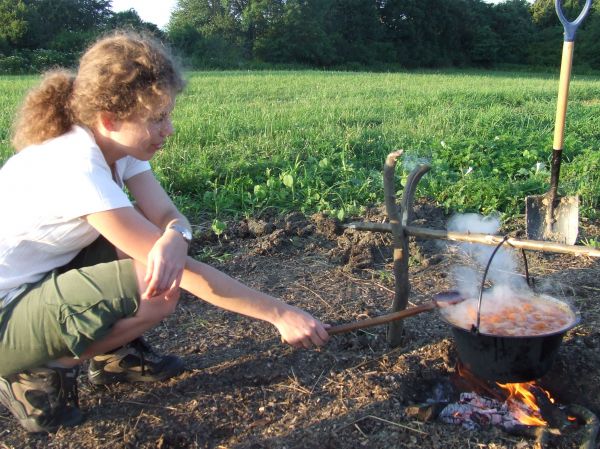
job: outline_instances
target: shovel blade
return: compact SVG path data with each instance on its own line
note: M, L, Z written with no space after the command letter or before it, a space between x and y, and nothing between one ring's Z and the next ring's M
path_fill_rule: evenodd
M575 196L557 197L553 215L553 219L549 224L548 219L549 198L545 195L538 195L526 197L526 231L528 239L551 241L571 245L575 243L578 233L579 209L579 198Z

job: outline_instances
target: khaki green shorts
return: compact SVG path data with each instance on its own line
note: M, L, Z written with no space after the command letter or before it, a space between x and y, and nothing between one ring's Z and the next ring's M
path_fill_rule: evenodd
M131 260L118 260L114 247L101 237L84 250L68 265L48 273L42 280L27 286L25 291L0 311L0 377L42 365L52 360L65 356L79 357L91 343L104 337L116 321L134 315L139 306L139 295L134 267Z

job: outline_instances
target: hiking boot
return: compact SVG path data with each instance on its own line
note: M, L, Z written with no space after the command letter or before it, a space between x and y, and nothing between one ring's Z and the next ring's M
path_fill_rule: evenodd
M21 425L29 432L35 433L42 432L56 432L61 426L68 427L76 425L83 421L83 416L78 407L77 378L79 371L78 367L70 368L52 368L44 367L29 370L0 378L0 401L17 419Z
M140 382L161 381L181 373L184 369L184 364L181 358L171 355L160 355L153 351L149 345L140 337L123 346L111 353L97 356L90 360L88 371L88 377L91 383L98 385L104 385L119 382Z

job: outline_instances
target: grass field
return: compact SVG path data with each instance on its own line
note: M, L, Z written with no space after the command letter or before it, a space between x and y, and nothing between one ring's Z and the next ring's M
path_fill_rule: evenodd
M341 218L358 213L366 204L383 202L382 165L388 152L401 148L405 150L400 176L405 176L417 163L429 163L433 170L421 181L418 195L427 196L453 211L500 212L508 217L523 213L525 196L547 191L558 83L558 74L458 71L403 73L369 73L298 71L255 72L188 72L189 86L179 98L174 114L176 133L154 161L155 172L191 218L260 213L266 209L334 212ZM560 185L561 194L581 194L583 217L597 218L600 187L600 78L577 76L571 83ZM0 163L11 155L7 133L15 110L26 89L36 83L37 77L0 77Z

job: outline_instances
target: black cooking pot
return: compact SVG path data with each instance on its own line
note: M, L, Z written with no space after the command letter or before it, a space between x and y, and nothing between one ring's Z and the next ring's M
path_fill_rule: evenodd
M454 339L459 358L465 367L478 377L488 380L506 383L513 383L530 381L541 378L551 368L565 333L579 323L579 317L574 314L574 321L566 328L550 334L531 336L500 336L480 333L477 329L466 330L448 321L442 314L442 318L451 325Z
M484 290L485 279L495 253L506 240L506 237L496 248L491 256L484 273L481 285L477 313L477 323L470 329L466 329L451 322L441 313L442 318L451 326L459 358L465 367L475 375L483 379L506 383L517 383L530 381L538 379L548 372L554 361L564 335L580 322L580 318L570 305L556 299L543 295L550 301L556 302L556 307L563 308L572 315L572 320L568 325L555 332L526 336L511 336L487 334L479 331L482 298ZM457 298L461 295L455 291L438 294L439 299ZM529 275L527 271L527 261L525 257L526 278L529 285Z

